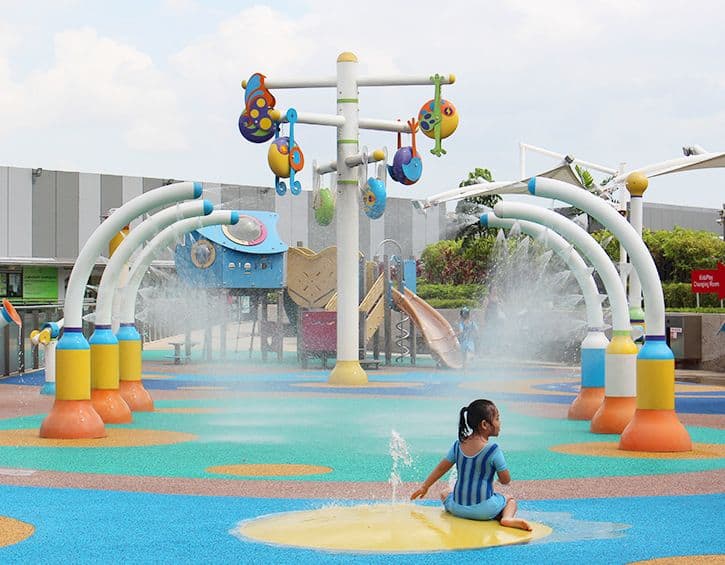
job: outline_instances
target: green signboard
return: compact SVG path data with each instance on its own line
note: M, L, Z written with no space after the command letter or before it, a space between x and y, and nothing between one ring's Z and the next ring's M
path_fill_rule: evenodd
M37 301L58 301L58 272L56 267L31 266L23 267L23 299Z

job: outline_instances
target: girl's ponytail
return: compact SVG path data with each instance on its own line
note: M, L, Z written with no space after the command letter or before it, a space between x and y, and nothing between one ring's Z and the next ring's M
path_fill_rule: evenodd
M458 437L460 441L462 441L467 438L470 434L468 431L468 426L467 426L465 414L469 408L464 406L460 411Z

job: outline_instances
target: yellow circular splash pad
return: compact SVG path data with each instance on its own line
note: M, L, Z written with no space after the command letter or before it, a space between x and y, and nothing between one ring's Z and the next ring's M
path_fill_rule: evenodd
M267 543L298 547L332 550L374 552L424 552L487 547L525 543L551 534L552 529L542 524L531 522L533 532L503 527L496 521L475 521L454 517L439 507L423 506L411 504L381 505L332 506L310 511L291 512L265 516L241 523L235 531L241 537Z
M35 529L33 525L8 517L0 516L0 548L18 543L33 535Z

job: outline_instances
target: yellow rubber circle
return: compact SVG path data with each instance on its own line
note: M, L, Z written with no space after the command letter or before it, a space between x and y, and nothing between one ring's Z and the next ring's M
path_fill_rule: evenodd
M187 433L159 430L130 429L118 428L107 428L107 437L92 439L62 439L40 438L38 429L0 430L0 446L37 447L97 448L120 447L128 447L172 444L196 440L197 436Z
M547 536L552 532L550 527L532 522L533 532L503 527L496 521L479 521L456 518L439 507L423 506L413 504L340 506L326 507L315 510L284 513L260 517L240 524L235 533L244 538L273 544L318 549L375 552L424 552L442 550L467 549L524 543Z
M620 450L617 442L587 442L585 443L556 445L549 448L550 450L560 453L592 456L626 458L667 459L702 459L721 458L725 457L725 444L714 444L694 443L692 451L682 452L644 452Z

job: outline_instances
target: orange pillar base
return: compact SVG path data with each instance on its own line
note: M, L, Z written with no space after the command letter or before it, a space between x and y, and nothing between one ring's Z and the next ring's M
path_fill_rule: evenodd
M105 423L121 424L132 423L132 418L131 410L128 405L121 396L118 389L113 390L109 389L92 389L91 394L91 400L94 408Z
M636 408L636 397L605 397L601 405L592 418L590 430L594 433L603 434L621 434L633 418Z
M568 412L568 419L573 420L591 420L594 415L601 405L605 396L605 387L582 387L578 395L570 406Z
M674 410L637 409L631 422L622 433L618 449L630 451L655 452L683 452L692 450L692 442L688 432L678 418Z
M107 437L103 421L94 408L91 400L62 400L56 399L50 412L43 422L40 429L40 437L55 439L86 439Z
M122 397L132 411L137 412L149 412L154 411L154 405L153 400L148 392L143 386L142 381L127 381L121 380L119 390Z

